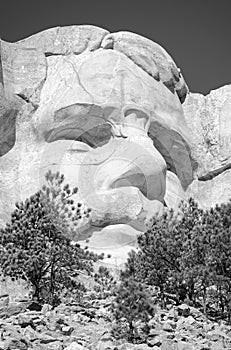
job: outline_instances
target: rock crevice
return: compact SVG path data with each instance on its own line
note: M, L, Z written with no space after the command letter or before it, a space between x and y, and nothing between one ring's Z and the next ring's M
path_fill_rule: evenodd
M201 181L207 181L211 180L216 177L228 170L231 169L231 163L228 164L223 166L217 169L211 171L206 174L203 175L198 177L198 180Z

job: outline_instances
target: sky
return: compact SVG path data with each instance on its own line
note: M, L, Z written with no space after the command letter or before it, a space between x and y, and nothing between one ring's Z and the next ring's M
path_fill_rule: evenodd
M198 92L206 95L212 90L231 83L231 0L110 0L35 0L22 0L18 1L12 0L2 0L0 7L0 35L1 39L12 42L22 39L42 30L52 27L85 24L90 24L106 28L111 32L124 31L130 31L144 36L162 45L169 53L180 68L191 92Z

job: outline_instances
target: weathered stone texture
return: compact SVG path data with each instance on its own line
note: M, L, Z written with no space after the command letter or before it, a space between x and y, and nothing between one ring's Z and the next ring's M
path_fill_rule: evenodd
M2 58L4 93L15 97L20 103L17 113L16 125L10 128L12 133L16 131L17 139L10 142L1 161L1 201L3 222L8 218L16 200L23 200L39 188L43 181L43 175L49 169L63 172L67 182L74 186L78 185L80 189L78 200L82 200L92 208L92 227L102 227L112 224L126 223L140 230L145 230L145 220L163 209L166 186L166 175L167 169L175 173L179 180L179 188L186 189L193 179L193 173L196 163L191 156L190 139L180 100L184 100L187 90L184 80L175 64L166 51L156 44L138 35L125 32L110 34L106 30L92 26L73 26L61 28L54 28L34 35L17 43L2 43ZM3 132L5 139L7 134Z
M188 90L179 68L177 68L174 62L167 52L158 44L148 39L136 34L128 32L119 32L117 33L110 33L106 35L102 42L101 47L108 49L113 49L121 52L133 61L136 65L141 67L146 72L158 81L160 80L172 91L176 91L182 103L184 101Z
M80 54L86 51L94 51L99 48L101 43L103 39L109 32L105 29L90 25L81 25L77 26L73 26L52 28L48 29L24 39L17 42L18 47L37 49L41 50L46 56L53 55L67 55L72 53L75 54Z
M126 32L110 33L106 30L88 25L52 28L15 43L1 42L0 59L0 200L1 224L8 220L16 200L23 200L40 188L47 170L60 171L70 185L80 187L77 199L85 202L92 210L91 226L85 225L82 230L87 232L98 231L110 225L123 224L139 232L144 231L146 222L154 215L163 211L165 206L176 208L181 201L192 195L202 206L207 207L217 202L226 201L230 195L230 143L231 129L229 118L231 99L231 87L225 87L217 90L205 97L199 94L191 94L186 98L188 88L178 68L166 51L157 44L136 34Z
M231 165L231 86L225 86L213 91L209 95L205 96L198 94L190 94L187 98L183 106L186 120L192 136L192 148L193 156L197 159L199 166L193 182L188 189L188 195L194 197L205 209L218 203L227 202L231 197L231 170L230 172Z
M225 86L216 90L212 91L209 95L205 96L198 94L191 93L187 98L183 106L186 120L192 135L193 153L199 164L197 175L200 177L211 171L219 168L231 162L231 111L231 86Z

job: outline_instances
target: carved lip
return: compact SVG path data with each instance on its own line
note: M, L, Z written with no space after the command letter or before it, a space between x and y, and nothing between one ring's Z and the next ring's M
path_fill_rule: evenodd
M109 225L126 224L143 233L146 229L146 222L154 216L162 212L164 205L160 200L149 200L140 192L139 188L132 186L127 187L121 187L105 191L101 191L97 193L90 194L86 197L85 195L83 198L84 203L92 209L90 228L88 223L84 226L80 227L80 232L91 235L91 233L106 227Z

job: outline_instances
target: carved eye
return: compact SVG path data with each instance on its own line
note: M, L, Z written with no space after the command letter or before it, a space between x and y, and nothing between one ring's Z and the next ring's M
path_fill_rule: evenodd
M124 111L125 123L127 123L132 124L137 127L139 128L139 127L146 131L148 131L149 126L150 122L150 118L147 113L146 113L140 109L130 108L126 108L125 113Z

